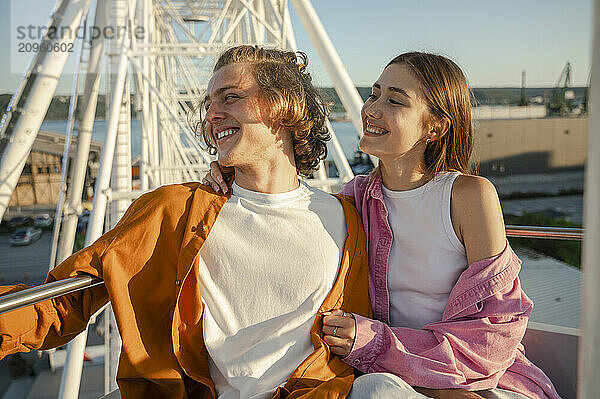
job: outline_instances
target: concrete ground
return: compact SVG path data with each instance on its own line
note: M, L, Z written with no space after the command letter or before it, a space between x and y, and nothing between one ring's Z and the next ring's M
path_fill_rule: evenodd
M550 195L554 195L566 191L582 191L584 186L584 170L578 171L571 171L543 174L525 174L500 177L489 177L488 179L495 185L498 192L501 196L517 193L545 193Z
M550 216L560 217L565 219L574 223L582 224L583 216L583 195L570 195L568 196L546 197L523 199L506 199L501 201L502 209L505 215L509 214L519 216L524 212L531 213L544 213Z
M30 245L12 247L9 242L10 236L8 233L0 234L0 285L10 285L20 283L24 283L28 285L37 285L43 283L48 272L52 235L52 231L43 231L40 239Z

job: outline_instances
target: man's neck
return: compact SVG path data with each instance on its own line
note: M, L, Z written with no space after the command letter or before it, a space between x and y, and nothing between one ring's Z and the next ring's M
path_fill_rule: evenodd
M237 185L248 190L264 193L268 193L272 194L288 192L298 188L299 182L295 166L283 165L278 165L270 167L259 167L255 165L251 167L235 167L235 181Z

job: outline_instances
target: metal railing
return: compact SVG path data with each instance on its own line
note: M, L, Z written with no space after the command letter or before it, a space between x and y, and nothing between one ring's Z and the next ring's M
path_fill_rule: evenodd
M103 280L86 275L84 276L74 277L52 282L6 295L0 297L0 314L40 302L46 300L103 284ZM583 229L577 228L568 228L525 226L506 225L506 233L508 237L521 238L551 239L566 240L582 240L584 233Z
M75 292L79 290L90 288L104 283L102 279L86 275L56 281L44 284L0 297L0 314L14 310L46 300Z
M506 225L506 233L507 237L520 238L554 239L561 240L568 240L583 241L584 229L580 228L547 227L529 226Z

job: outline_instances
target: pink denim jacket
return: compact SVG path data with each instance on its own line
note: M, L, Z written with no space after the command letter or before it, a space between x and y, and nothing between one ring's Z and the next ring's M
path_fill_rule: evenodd
M367 235L369 263L369 291L375 320L355 315L357 327L356 338L353 349L344 361L365 373L390 372L399 376L411 385L432 388L462 388L472 390L485 390L497 387L520 393L531 398L560 398L549 378L524 356L524 348L521 343L533 305L521 288L518 276L521 262L508 244L500 255L473 263L463 272L452 290L441 321L432 323L419 330L389 326L389 296L387 288L387 266L392 240L392 232L388 222L381 186L381 177L358 176L344 186L341 193L354 196Z

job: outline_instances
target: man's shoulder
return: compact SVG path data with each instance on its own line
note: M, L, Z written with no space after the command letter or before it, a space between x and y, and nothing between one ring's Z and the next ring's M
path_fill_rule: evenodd
M191 182L192 183L171 184L160 186L151 191L144 193L136 200L137 202L152 203L157 204L155 205L184 201L188 198L193 195L196 190L199 183Z
M338 193L334 194L315 188L310 188L315 198L319 198L321 203L325 204L327 208L327 213L332 214L338 212L339 217L344 218L346 222L360 218L357 210L354 196L343 193Z
M185 195L185 193L193 194L197 190L202 188L206 189L208 187L198 182L186 182L184 183L168 184L158 187L152 191L147 194L152 194L158 197L168 195Z
M307 190L312 198L318 200L322 200L330 204L331 206L339 208L341 206L339 202L346 202L354 206L354 199L352 196L344 194L333 194L318 188L306 184Z
M351 196L355 196L365 191L369 183L372 176L370 175L356 175L353 179L349 181L344 185L340 191L340 193L346 195Z
M340 202L349 204L350 205L354 207L356 205L354 196L347 194L342 193L339 193L335 194L330 194L333 196L337 198Z
M187 183L170 184L161 186L140 196L137 201L142 207L146 204L151 204L156 207L185 207L193 199L207 198L207 199L220 196L214 192L210 186L204 185L198 182L185 182Z

